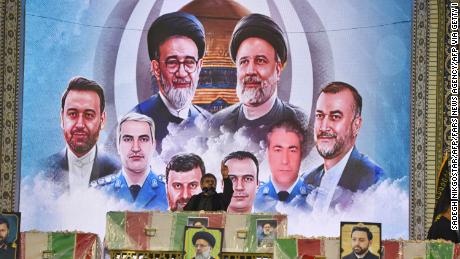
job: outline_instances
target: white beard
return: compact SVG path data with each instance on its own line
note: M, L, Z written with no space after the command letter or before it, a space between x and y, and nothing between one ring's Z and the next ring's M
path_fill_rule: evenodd
M204 252L201 254L197 254L195 255L195 259L209 259L210 257L210 250L209 250L205 252Z
M239 99L243 104L249 104L252 106L258 106L266 102L273 95L276 90L277 85L277 81L272 77L261 82L261 87L257 88L244 88L244 82L238 81L237 86L236 92Z
M183 108L186 104L191 102L194 96L197 85L196 84L192 87L184 88L175 88L173 87L175 86L166 84L166 83L162 75L161 74L161 78L160 83L163 90L165 96L168 101L177 109Z

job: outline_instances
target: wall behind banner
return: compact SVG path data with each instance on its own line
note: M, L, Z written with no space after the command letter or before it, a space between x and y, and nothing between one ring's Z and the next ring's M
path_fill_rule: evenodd
M363 97L363 125L358 138L357 147L384 168L390 188L396 188L396 196L385 197L379 192L375 193L375 200L383 202L392 197L402 198L399 211L378 216L379 212L369 209L368 218L390 223L397 214L404 219L408 219L408 199L410 107L410 63L412 2L408 1L367 1L363 3L356 1L330 1L326 3L302 1L269 1L237 1L251 11L269 15L282 22L288 37L290 54L284 79L290 83L288 92L283 93L284 100L306 109L310 116L318 88L326 82L336 80L347 82L355 86ZM65 143L59 123L60 99L70 77L77 75L108 82L107 76L113 77L113 85L104 84L105 89L111 89L113 95L108 98L108 127L101 134L100 143L106 143L117 118L139 102L136 81L139 50L145 42L138 42L145 30L144 26L153 7L158 8L159 14L176 11L189 1L141 1L128 3L111 1L31 1L26 3L26 16L22 151L21 172L24 185L37 174L37 162L62 149ZM24 228L65 229L70 227L63 221L61 225L38 223L26 216L34 210L26 205L33 203L32 198L21 194L21 209L24 214ZM307 172L322 163L314 149L302 163L302 172ZM338 226L315 231L307 223L300 233L331 235L338 231ZM402 230L389 232L383 228L383 237L407 237L407 221L398 224ZM217 171L219 161L226 154L218 154L213 157L205 154L205 163L213 172ZM103 50L116 49L111 63L103 64L99 59ZM119 35L119 42L112 42L110 46L99 46L103 35ZM267 181L269 176L268 166L262 162L261 180ZM120 10L121 4L126 11L119 14L119 19L113 19L115 10ZM329 53L328 59L314 58L319 53ZM163 173L162 165L157 165L157 172ZM54 203L53 207L59 207L61 203ZM321 39L325 44L317 44ZM347 220L365 220L351 218Z

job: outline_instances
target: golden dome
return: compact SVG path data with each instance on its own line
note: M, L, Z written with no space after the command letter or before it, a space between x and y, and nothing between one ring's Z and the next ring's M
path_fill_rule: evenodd
M231 35L236 24L241 18L249 14L250 14L249 10L233 0L194 0L181 8L180 11L188 12L196 16L202 23L205 28L206 34L206 50L203 62L203 67L235 67L230 57L228 49Z

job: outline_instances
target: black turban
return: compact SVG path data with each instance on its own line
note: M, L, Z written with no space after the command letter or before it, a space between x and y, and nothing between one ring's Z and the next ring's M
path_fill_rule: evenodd
M231 56L234 62L235 62L238 49L241 43L246 39L252 37L262 38L271 44L275 50L280 59L282 64L284 65L287 59L287 47L285 38L283 32L279 26L269 17L261 14L254 13L244 17L237 23L233 32L230 44L230 50Z
M198 55L200 60L203 57L205 49L205 31L203 26L199 20L194 16L188 13L182 12L174 12L162 15L153 22L148 32L147 39L148 48L150 60L152 60L160 55L157 52L161 43L162 43L168 38L175 35L179 35L188 37L194 41L198 49Z
M197 240L200 239L206 240L212 248L213 246L214 248L216 241L214 237L211 233L203 231L199 231L194 234L192 238L192 242L195 246Z

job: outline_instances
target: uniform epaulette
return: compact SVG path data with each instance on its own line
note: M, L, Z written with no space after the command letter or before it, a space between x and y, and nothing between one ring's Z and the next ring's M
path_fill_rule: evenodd
M93 187L100 187L113 183L117 178L119 174L120 173L114 173L116 174L111 174L97 179L90 182L90 186Z
M263 182L260 182L259 186L260 185L259 189L260 188L262 190L262 194L265 195L269 194L270 190L269 186L268 185L268 181L267 183Z

